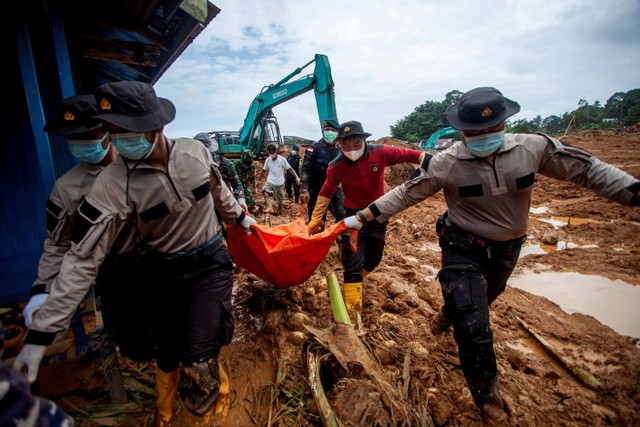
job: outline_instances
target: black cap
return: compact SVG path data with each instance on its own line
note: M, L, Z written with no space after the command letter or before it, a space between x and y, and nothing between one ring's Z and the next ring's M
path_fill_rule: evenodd
M363 128L360 122L356 121L348 121L341 124L338 129L338 133L337 140L359 135L365 136L365 138L371 136L371 134L363 131Z
M46 123L44 130L50 133L65 136L88 132L102 127L102 122L94 117L98 112L96 101L94 95L77 95L66 98L59 102L57 107L58 117Z
M332 118L328 118L330 119L325 119L323 123L323 128L329 127L338 130L340 126L339 122L336 119Z
M464 93L460 99L459 103L448 108L446 115L447 120L456 130L479 130L491 128L497 125L520 111L520 105L512 100L504 97L500 91L492 87L479 87Z
M174 104L169 100L157 97L154 87L148 83L133 81L118 81L104 84L96 89L95 96L99 113L98 118L127 130L135 132L144 132L159 129L174 120L176 112Z

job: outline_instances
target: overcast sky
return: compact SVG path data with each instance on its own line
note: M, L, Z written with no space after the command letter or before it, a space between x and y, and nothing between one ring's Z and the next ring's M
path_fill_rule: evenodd
M335 85L338 121L359 120L374 139L390 135L390 128L425 101L442 101L451 90L465 91L480 86L494 86L521 105L521 112L511 119L543 117L575 110L581 97L593 104L597 99L603 106L612 94L640 88L640 0L495 0L491 1L457 0L326 0L321 2L298 0L214 0L221 11L154 85L158 95L170 99L177 107L177 118L164 129L169 137L193 137L198 131L237 130L241 127L250 104L263 87L277 82L292 71L313 59L317 52L328 56ZM283 135L293 135L316 140L322 136L313 93L307 92L274 108ZM314 72L312 65L302 71L301 76Z

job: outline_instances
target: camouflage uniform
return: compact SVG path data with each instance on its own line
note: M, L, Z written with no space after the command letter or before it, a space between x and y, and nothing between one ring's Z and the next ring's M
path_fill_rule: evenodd
M256 182L256 166L253 161L253 156L251 152L245 151L238 160L234 161L233 164L244 189L245 201L250 211L256 204L256 203L252 196L252 188Z
M238 201L243 198L245 198L245 192L243 188L243 184L240 179L233 162L225 157L216 153L212 153L214 161L218 164L220 173L229 190L231 190Z

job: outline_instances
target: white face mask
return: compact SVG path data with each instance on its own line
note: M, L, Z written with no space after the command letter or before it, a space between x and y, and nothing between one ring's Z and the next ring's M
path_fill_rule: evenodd
M363 146L360 150L344 151L343 149L343 153L346 157L355 162L356 161L363 155L365 147Z
M275 154L271 154L270 156L273 160L277 159L277 155L278 157L277 153L273 153Z

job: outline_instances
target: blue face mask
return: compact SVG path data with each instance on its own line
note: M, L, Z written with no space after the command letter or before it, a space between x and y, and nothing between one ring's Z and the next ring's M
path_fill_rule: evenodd
M323 134L323 136L326 142L330 144L332 144L335 140L338 134L334 131L324 131Z
M487 157L495 152L504 142L504 131L500 131L496 132L469 137L465 136L467 150L476 157Z
M153 147L146 139L144 133L123 133L119 134L113 134L111 138L116 149L123 157L133 160L139 160L145 158L150 154Z
M69 149L72 155L84 163L97 164L103 160L108 152L110 144L107 148L103 148L102 143L109 133L106 133L101 139L81 140L68 140Z
M291 153L292 155L296 155L297 153L297 151L296 150L292 150Z

